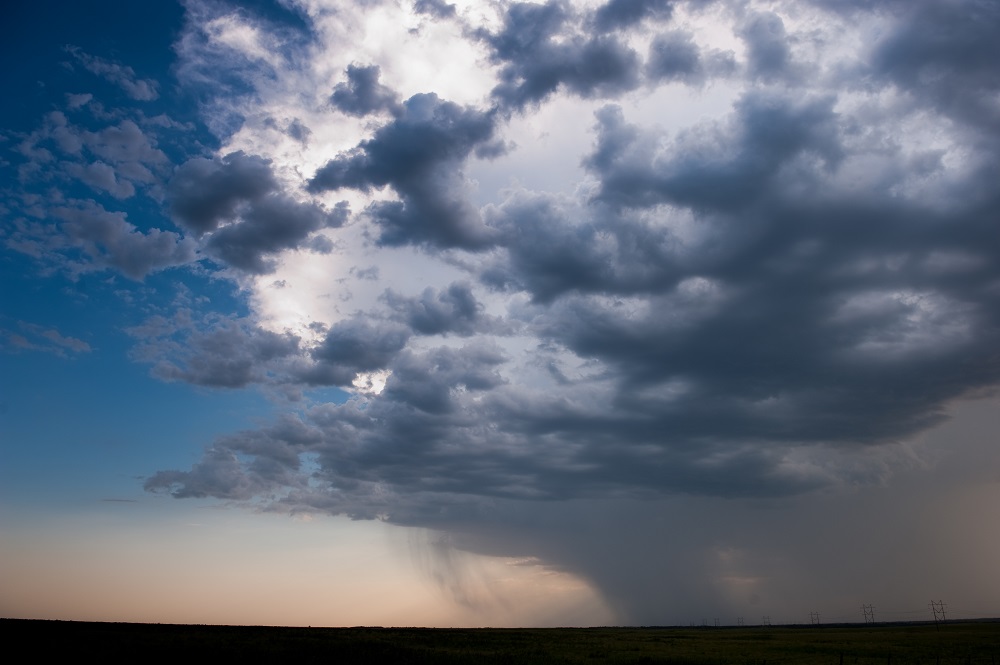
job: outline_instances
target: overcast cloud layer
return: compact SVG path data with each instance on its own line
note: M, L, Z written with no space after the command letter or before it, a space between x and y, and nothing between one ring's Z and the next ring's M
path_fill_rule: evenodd
M68 62L120 89L133 105L110 109L74 95L15 144L21 189L5 193L5 247L68 279L101 271L137 283L161 273L226 279L240 288L249 310L238 314L181 296L129 328L132 358L159 379L229 390L264 389L284 413L268 425L211 440L189 469L151 470L144 487L178 497L211 497L279 511L330 513L438 529L461 549L539 559L594 582L625 622L687 621L691 612L723 612L841 593L852 610L876 575L827 553L825 583L795 564L823 554L824 524L846 538L867 535L867 560L892 568L894 551L873 534L900 515L860 499L894 486L903 497L918 483L909 475L934 464L913 440L944 421L957 400L990 395L1000 381L1000 44L1000 5L986 0L811 2L612 0L606 3L344 3L298 2L268 13L191 0L176 45L175 82L148 80L131 67L67 48ZM190 141L186 124L141 109L169 94L189 95L217 145ZM10 344L46 344L55 353L87 352L86 343L23 324ZM921 606L936 589L893 596ZM921 564L899 579L927 579Z

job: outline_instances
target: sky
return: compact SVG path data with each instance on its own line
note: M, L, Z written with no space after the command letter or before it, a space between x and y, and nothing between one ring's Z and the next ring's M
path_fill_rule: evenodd
M496 626L753 624L864 620L861 605L872 605L877 620L929 620L931 601L944 601L948 618L999 616L1000 399L1000 5L990 0L626 0L533 3L426 0L227 0L62 2L17 0L3 8L0 149L0 616L84 620L293 625Z

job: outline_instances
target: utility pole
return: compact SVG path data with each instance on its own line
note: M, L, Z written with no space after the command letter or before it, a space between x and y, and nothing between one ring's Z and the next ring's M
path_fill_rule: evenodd
M864 619L866 625L875 623L874 608L870 603L866 605L862 605L861 608L863 613Z
M818 612L810 612L810 625L820 625L820 616Z

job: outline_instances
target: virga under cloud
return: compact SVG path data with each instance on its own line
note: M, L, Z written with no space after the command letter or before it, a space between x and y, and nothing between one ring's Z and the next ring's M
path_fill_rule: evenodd
M654 621L675 598L702 597L707 607L739 603L718 589L718 569L697 561L715 542L694 533L687 549L664 536L630 536L623 525L594 552L576 550L587 529L569 527L585 511L650 518L660 502L700 496L707 515L723 500L794 499L887 483L914 461L899 445L942 422L954 401L991 393L1000 381L1000 306L998 46L1000 8L989 2L776 3L612 0L604 4L361 3L355 8L302 2L280 16L192 0L178 45L177 85L201 91L218 76L220 87L199 107L219 146L170 157L159 146L178 130L122 109L100 129L85 129L69 116L94 105L77 97L18 142L21 190L6 192L6 246L68 275L107 269L137 280L167 269L228 278L248 295L247 315L174 308L131 328L133 356L161 380L232 389L256 385L286 398L275 424L219 437L190 469L151 472L145 488L179 497L213 497L293 512L320 511L447 530L469 550L540 557L593 580L628 621ZM568 126L588 117L589 130L557 155L574 179L558 192L532 186L542 175L517 158L527 142L547 140L554 107ZM469 59L467 95L452 100L409 55L414 47L434 48L428 21L452 32ZM128 68L72 49L76 62L120 87L133 102L152 102L167 89ZM633 547L660 552L677 568L659 603L642 596ZM692 104L713 89L730 101L682 126L650 121L663 109ZM771 574L775 596L792 594L771 563L743 561L755 590ZM160 210L158 223L135 227L125 203L140 196ZM386 17L409 30L400 44L371 45ZM726 516L718 529L750 550L753 539ZM484 191L486 167L509 176L506 186ZM37 194L54 182L74 189L55 202ZM311 392L331 385L346 392L343 401L326 401ZM692 528L671 502L663 514ZM279 315L280 302L295 302L296 316Z

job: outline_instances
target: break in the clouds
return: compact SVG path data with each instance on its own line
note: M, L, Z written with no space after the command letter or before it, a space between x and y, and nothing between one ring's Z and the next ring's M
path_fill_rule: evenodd
M214 497L294 512L319 511L450 531L462 547L482 552L535 556L593 581L628 621L653 621L674 598L708 598L698 607L741 606L752 593L792 598L794 583L736 516L749 505L816 505L843 517L826 499L885 484L923 464L906 443L944 422L956 401L992 393L1000 382L1000 247L998 236L998 6L980 2L776 3L612 0L601 4L545 3L384 2L348 7L296 2L294 17L192 2L178 43L177 86L204 95L199 108L219 147L167 153L160 143L179 141L171 130L131 117L73 119L95 103L80 96L17 141L23 189L4 203L14 220L5 245L45 263L116 272L137 280L167 268L232 280L246 295L246 314L166 306L130 329L134 357L158 379L233 390L259 386L289 401L273 424L220 436L188 470L151 470L145 488L179 497ZM79 63L143 101L167 90L125 68L72 49ZM436 30L451 36L455 73L447 91L434 56ZM641 592L657 552L671 567L655 601ZM160 216L139 225L126 203L139 198ZM711 530L683 512L684 500L718 518ZM41 188L71 186L82 193L42 201ZM816 552L816 541L784 537L783 546ZM762 532L780 533L780 521L754 514ZM587 511L600 516L604 535L581 523ZM378 41L384 25L401 26L390 44Z

